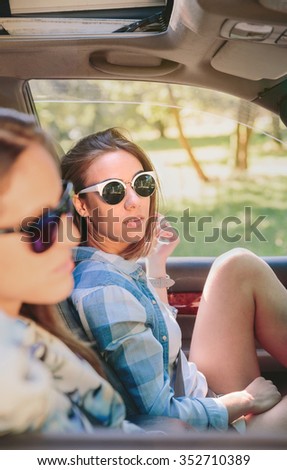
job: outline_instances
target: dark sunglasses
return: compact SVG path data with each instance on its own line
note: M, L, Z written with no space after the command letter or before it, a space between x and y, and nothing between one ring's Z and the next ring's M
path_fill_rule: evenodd
M42 253L49 249L55 242L57 238L58 230L62 214L73 214L73 205L72 201L73 189L73 183L63 181L63 194L57 207L53 209L49 209L41 216L25 222L19 229L12 228L0 229L0 234L19 233L23 233L24 235L21 241L29 242L33 251L36 253Z
M125 182L119 179L112 179L106 180L97 184L92 185L79 191L78 195L93 192L98 192L102 198L107 204L114 205L120 203L124 199L126 192L126 187L129 183L133 189L139 196L144 197L150 197L154 192L156 188L155 172L151 171L145 171L135 175L131 182Z

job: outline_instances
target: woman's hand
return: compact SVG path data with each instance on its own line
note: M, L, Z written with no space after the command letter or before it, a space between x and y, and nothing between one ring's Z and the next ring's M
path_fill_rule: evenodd
M146 258L146 273L148 278L166 278L166 261L179 243L180 239L178 233L161 214L157 214L157 224L151 250L149 254ZM160 298L163 302L168 303L167 290L162 288L155 288Z
M271 380L267 380L262 377L258 377L246 387L245 391L249 396L251 403L251 408L250 412L254 414L259 414L271 408L277 404L281 399L281 395L277 388Z
M260 414L270 409L278 403L281 399L281 395L275 385L269 380L267 380L262 377L258 377L253 381L242 391L229 393L218 398L227 408L229 415L229 422L231 422L243 415L256 414Z
M149 265L153 263L157 265L165 265L167 259L178 245L180 241L179 235L176 229L174 229L168 221L163 215L159 214L157 216L158 218L155 233L154 239L152 243L152 248L147 258Z

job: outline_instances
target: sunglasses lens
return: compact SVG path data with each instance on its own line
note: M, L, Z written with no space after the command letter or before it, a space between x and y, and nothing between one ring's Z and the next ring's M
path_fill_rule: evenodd
M108 204L113 205L117 204L122 201L125 195L125 189L122 183L116 181L112 181L108 183L107 183L103 189L102 196L103 198Z
M32 248L35 253L41 253L49 249L53 245L55 241L57 236L60 218L57 214L52 213L46 214L40 218L38 222L30 225L25 231L29 236L29 240L31 244Z
M73 194L73 185L69 182L64 182L63 189L63 195L57 207L53 210L49 209L41 217L26 221L25 225L21 227L21 232L24 233L23 241L30 243L32 250L36 253L42 253L49 249L55 242L57 240L60 221L63 214L72 215L73 213L73 204L71 198Z
M134 183L134 187L138 195L139 195L143 197L148 197L152 195L155 190L156 186L156 184L155 180L153 176L148 174L141 174L135 179Z

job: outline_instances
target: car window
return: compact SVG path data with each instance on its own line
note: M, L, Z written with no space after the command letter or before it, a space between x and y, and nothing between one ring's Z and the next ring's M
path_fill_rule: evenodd
M125 129L134 140L148 153L158 173L161 184L160 210L180 233L181 241L173 256L216 256L232 248L240 246L248 248L261 256L270 255L285 255L287 251L287 238L285 232L287 208L287 183L286 130L278 117L267 110L233 96L202 88L146 82L121 81L63 80L31 80L30 86L41 125L51 133L65 152L80 138L87 134L115 126Z

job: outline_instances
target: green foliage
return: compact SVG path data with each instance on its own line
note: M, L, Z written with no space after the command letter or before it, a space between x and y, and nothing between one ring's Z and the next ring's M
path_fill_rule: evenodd
M156 165L160 174L163 196L160 209L163 214L169 217L172 224L178 231L180 235L181 243L174 252L173 256L216 256L234 247L245 247L262 256L279 255L287 255L287 238L286 234L287 212L287 171L286 152L284 158L280 149L270 146L270 141L266 141L265 137L257 136L250 148L252 156L249 169L246 173L235 172L231 166L224 160L224 153L228 154L228 147L220 145L218 149L214 141L212 146L202 147L202 156L198 159L211 180L209 183L204 183L198 179L189 162L183 159L181 150L168 150L163 154L158 150L148 152ZM250 229L253 223L254 233ZM192 218L188 221L188 214ZM271 147L272 153L268 151Z
M211 188L201 191L202 201L185 200L175 205L170 201L162 209L167 216L176 218L178 222L171 224L179 231L181 242L174 252L173 256L216 256L235 247L245 247L262 256L287 255L287 238L286 234L287 214L287 175L283 176L277 175L271 176L261 176L241 180L234 178L224 181L209 183ZM184 210L193 217L190 223L184 215ZM250 228L253 224L254 232Z

